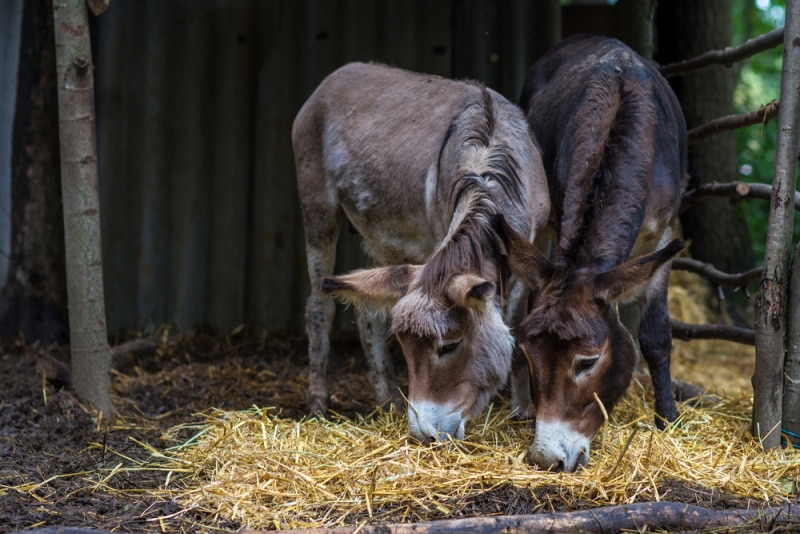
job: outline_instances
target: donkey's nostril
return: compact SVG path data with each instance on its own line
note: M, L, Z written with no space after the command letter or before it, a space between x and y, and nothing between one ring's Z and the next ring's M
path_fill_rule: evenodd
M559 460L557 463L553 464L552 469L555 472L563 472L564 470L565 465L563 460Z
M430 445L433 440L436 439L432 437L427 435L423 435L421 436L414 436L419 443L426 446Z

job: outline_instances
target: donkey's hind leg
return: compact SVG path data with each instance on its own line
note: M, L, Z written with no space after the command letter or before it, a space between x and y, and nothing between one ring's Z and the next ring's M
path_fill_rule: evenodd
M366 310L356 310L356 320L361 340L363 350L367 359L372 380L375 388L377 404L382 405L388 401L394 404L399 411L403 409L403 400L397 386L395 372L387 344L388 339L389 319L386 314L373 314Z
M330 333L335 313L335 304L332 298L321 291L321 281L323 277L333 274L340 223L340 217L333 215L328 218L319 217L317 221L325 219L328 224L327 232L311 232L306 224L306 243L308 270L310 282L310 295L306 304L306 329L309 342L309 385L307 395L308 413L325 415L328 407L327 371L330 349Z

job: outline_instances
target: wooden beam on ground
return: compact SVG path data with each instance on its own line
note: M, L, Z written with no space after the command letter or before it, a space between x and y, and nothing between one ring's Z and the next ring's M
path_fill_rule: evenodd
M774 531L779 528L800 527L800 507L796 505L761 509L737 509L717 510L676 502L648 502L595 508L583 511L547 513L528 515L481 517L403 524L366 525L349 527L317 528L282 531L295 534L427 534L448 534L470 532L475 534L514 533L525 533L620 532L626 530L639 532L665 530L698 531L748 525L764 531ZM269 532L244 528L238 534L265 534Z

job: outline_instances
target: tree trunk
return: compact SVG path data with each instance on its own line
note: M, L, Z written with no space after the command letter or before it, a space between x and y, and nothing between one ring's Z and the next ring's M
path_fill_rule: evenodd
M112 405L110 397L110 370L111 356L107 339L102 270L98 185L94 112L94 86L87 6L84 0L60 0L54 4L54 18L59 109L62 191L63 198L72 372L75 390L79 397L89 402L106 417L112 415Z
M63 223L59 177L59 158L56 79L51 0L25 0L24 5L11 161L11 223L12 231L8 275L0 295L0 339L11 339L20 334L28 341L39 341L44 344L67 341L66 284L64 272Z
M731 44L731 6L729 0L660 0L657 5L656 20L658 39L655 58L661 65L688 59L706 52L725 48ZM743 272L754 266L754 259L751 242L743 215L725 199L711 199L698 207L692 207L680 217L685 237L691 241L691 256L708 263L725 272ZM714 65L669 80L681 103L689 129L702 125L712 119L732 114L733 71L721 65ZM737 174L734 132L727 132L693 143L690 147L690 171L700 183L727 182Z
M655 5L655 0L619 0L615 6L616 37L634 50L645 59L653 59L653 17Z
M787 329L787 352L784 367L783 403L782 408L782 428L791 433L788 440L800 447L800 417L800 242L795 250L789 287Z
M800 48L796 44L800 38L800 0L787 1L780 103L774 176L763 274L755 305L756 364L754 377L753 434L761 438L765 450L780 447L779 429L782 421L784 360L786 344L786 299L788 292L798 147L798 127L800 123Z

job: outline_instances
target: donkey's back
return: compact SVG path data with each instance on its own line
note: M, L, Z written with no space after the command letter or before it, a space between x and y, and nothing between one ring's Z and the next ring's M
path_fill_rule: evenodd
M476 83L450 80L436 76L411 72L378 64L351 63L335 71L322 82L302 108L295 120L292 133L297 169L298 188L307 232L332 232L340 216L337 212L340 208L362 237L365 251L381 265L409 262L421 263L430 255L446 234L450 223L448 207L441 205L448 201L457 169L443 158L454 120L471 108L479 106L486 92L492 97L495 111L495 142L505 143L513 148L524 169L535 165L525 140L526 126L516 107L494 92ZM520 230L531 233L531 214L521 214L523 206L512 206L499 197ZM526 200L531 196L530 184L522 183Z
M687 141L685 124L679 103L668 84L655 67L621 42L611 38L591 35L578 35L566 39L535 63L529 72L519 102L527 112L531 129L539 143L553 201L553 218L557 220L560 252L583 252L608 270L633 255L652 251L677 214L686 176ZM603 202L587 201L592 189L602 183L605 188Z

